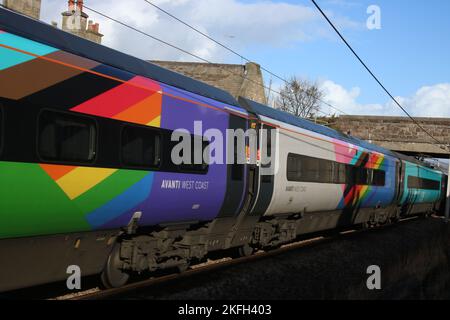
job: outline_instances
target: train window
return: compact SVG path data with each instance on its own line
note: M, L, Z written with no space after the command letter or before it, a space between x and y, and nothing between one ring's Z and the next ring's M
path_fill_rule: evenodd
M310 157L291 153L288 155L287 164L287 177L288 181L311 182L333 184L345 184L352 183L362 185L366 185L385 186L385 172L380 170L375 170L358 167L329 160Z
M385 186L386 182L386 175L385 171L381 170L373 170L373 177L371 185L380 187Z
M440 190L440 181L412 176L408 176L408 188L412 189L433 190Z
M320 182L320 166L321 162L320 160L308 157L304 157L302 158L298 158L297 161L301 162L301 176L304 180L305 181L316 182Z
M355 173L355 184L360 185L369 185L370 183L368 177L368 170L364 168L358 167L353 167L353 169Z
M189 173L195 173L202 174L207 173L209 167L208 164L208 159L204 159L204 152L209 143L208 141L203 141L203 138L198 136L192 136L191 145L191 156L190 163L183 163L179 165L178 169L180 172ZM201 139L202 141L201 158L202 159L201 163L195 163L195 139ZM182 149L181 153L181 157L183 157L183 150Z
M319 182L326 183L332 183L334 182L333 171L333 161L326 160L324 159L320 159L319 162Z
M289 154L287 162L287 177L288 181L316 182L321 183L333 183L334 179L333 174L333 162L328 160L323 159L319 159L306 156L293 154Z
M96 154L96 123L88 117L52 111L44 111L39 115L38 152L41 158L47 161L70 162L92 162Z
M346 176L346 165L342 163L335 162L334 165L334 183L337 184L346 184L347 179Z
M293 154L289 154L288 156L287 163L287 177L288 181L302 181L302 163L299 158L299 156Z
M125 166L144 168L150 169L159 167L161 159L160 157L161 151L160 153L161 135L153 129L130 126L125 126L122 132L122 161Z

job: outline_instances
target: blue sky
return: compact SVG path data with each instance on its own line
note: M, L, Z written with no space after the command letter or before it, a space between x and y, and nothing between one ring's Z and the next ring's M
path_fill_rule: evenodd
M350 114L373 114L398 115L402 114L352 55L308 0L154 0L153 2L272 71L286 78L295 76L316 81L325 93L324 99ZM450 1L440 0L370 0L317 0L354 48L404 106L415 116L450 116L450 36L450 20L446 16L450 11ZM85 4L214 62L242 63L241 59L228 53L219 47L140 0L115 1L95 0L85 0ZM85 11L100 24L100 31L105 34L103 44L145 59L196 61L191 57L175 51L92 13ZM67 8L67 0L43 0L42 17L44 21L61 21L60 13ZM381 8L381 30L370 30L366 27L367 9L372 4ZM277 79L273 79L275 88L281 84ZM266 84L270 81L270 76L265 75ZM325 112L333 111L323 107Z
M341 31L353 47L395 95L410 96L421 86L449 82L450 70L449 58L450 54L450 20L448 16L450 9L450 2L442 0L422 1L393 0L359 1L337 1L317 0L322 8L361 24L361 27ZM278 72L288 76L294 70L296 74L304 74L313 79L322 78L330 79L346 87L360 87L363 91L358 102L365 103L381 103L386 100L385 95L373 80L359 64L350 52L336 36L336 41L325 39L316 39L306 43L295 43L280 52L272 49L248 53L264 64L270 65ZM369 30L364 26L369 15L365 12L370 4L377 4L381 8L382 30ZM293 3L303 2L309 6L310 1L287 1ZM323 26L329 27L324 19Z

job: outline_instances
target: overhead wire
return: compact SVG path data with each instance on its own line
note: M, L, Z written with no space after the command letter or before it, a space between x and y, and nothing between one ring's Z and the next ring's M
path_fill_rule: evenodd
M148 0L143 0L143 1L177 21L194 31L213 42L247 62L252 62L250 59L239 53L235 50L217 40L185 21L181 19L159 6L155 4ZM260 68L272 76L282 81L288 85L289 85L293 82L287 80L284 78L271 71L262 65L260 65ZM345 115L348 114L326 101L320 98L319 97L318 101L331 108ZM309 95L309 93L304 89L300 87L300 90ZM270 88L264 87L273 92ZM275 93L281 94L279 92L275 91Z
M417 121L398 101L383 84L380 80L356 52L329 18L317 3L315 0L311 0L311 1L317 9L347 47L353 54L366 70L392 100L413 122L416 125L425 133L441 146L442 150L448 148L448 144L444 143L440 141L436 138Z

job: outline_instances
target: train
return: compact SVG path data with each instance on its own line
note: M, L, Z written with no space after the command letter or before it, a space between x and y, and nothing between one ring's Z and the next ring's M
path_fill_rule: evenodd
M237 256L248 256L259 250L272 250L306 235L360 226L372 227L395 222L404 217L429 214L442 210L448 176L422 162L242 97L237 99L224 91L145 61L78 37L4 8L0 8L0 257L0 291L4 292L68 279L68 266L78 266L83 276L99 275L105 287L122 287L133 275L168 270L181 271L215 253L227 252ZM193 141L197 138L195 123L200 121L204 131L215 130L225 135L227 130L255 130L256 150L247 142L241 149L234 138L222 145L225 154L232 146L236 156L244 153L246 161L234 163L175 162L172 158L174 132L183 127ZM271 162L278 169L267 172L259 154L273 155ZM257 153L257 161L248 161L248 153ZM205 148L213 142L201 136Z

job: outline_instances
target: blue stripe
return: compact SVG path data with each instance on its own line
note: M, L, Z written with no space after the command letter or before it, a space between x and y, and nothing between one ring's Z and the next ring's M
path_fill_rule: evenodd
M135 184L126 191L106 204L87 215L87 220L92 227L99 227L116 218L135 207L146 199L150 193L154 175L153 173L150 173L140 181Z
M39 56L43 56L54 52L59 50L54 48L17 36L7 33L0 33L0 44L2 44L31 53ZM35 59L35 57L30 55L18 52L11 49L4 48L0 48L0 71L22 63Z

